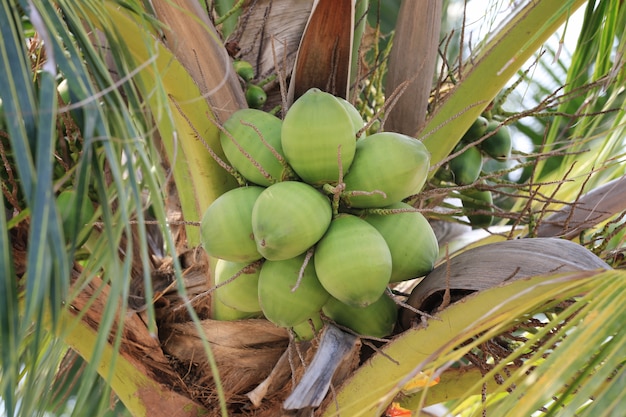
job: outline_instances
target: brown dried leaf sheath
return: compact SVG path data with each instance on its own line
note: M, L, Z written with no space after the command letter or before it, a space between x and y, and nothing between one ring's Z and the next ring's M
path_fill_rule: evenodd
M354 2L350 0L318 0L312 11L301 40L290 84L288 102L293 102L311 88L315 87L332 94L344 98L348 97L349 80L353 38L354 22Z
M454 299L469 293L495 287L506 281L551 273L610 268L606 263L581 245L565 240L553 238L535 238L531 239L521 239L498 242L474 248L461 253L436 268L414 287L407 303L421 311L433 311L440 307L447 288ZM400 323L404 329L410 328L415 318L416 314L404 308L401 313Z
M291 73L300 40L313 5L313 0L257 0L247 9L240 19L237 31L229 40L245 46L236 57L252 64L257 78L262 79L275 72L278 66L287 74Z
M202 320L202 327L216 359L224 387L227 396L244 392L253 388L267 377L288 345L288 334L286 330L278 327L265 320L252 319L231 322L227 321L207 320ZM201 340L193 323L189 322L169 324L160 329L166 352L181 361L199 363L207 363Z

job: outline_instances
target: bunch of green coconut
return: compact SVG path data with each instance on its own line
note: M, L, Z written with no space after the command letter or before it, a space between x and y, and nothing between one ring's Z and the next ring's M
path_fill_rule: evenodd
M364 124L357 110L346 100L313 88L295 101L282 120L268 113L253 109L238 110L225 122L221 135L221 144L230 164L246 179L247 184L224 193L207 208L201 222L202 244L208 255L218 259L215 266L216 297L224 305L248 315L261 315L276 325L291 329L297 340L311 339L327 318L363 336L383 337L393 333L398 309L389 291L390 284L422 276L431 271L438 254L437 240L426 218L403 199L421 192L429 169L430 155L420 140L396 133L382 132L366 136L358 136Z
M459 186L467 186L479 182L485 161L490 159L501 162L509 159L512 149L511 135L508 127L495 118L488 118L481 114L473 123L461 139L459 143L452 152L455 156L445 165L438 170L436 177L443 181L453 183ZM472 226L478 228L491 226L494 216L489 213L493 211L493 197L491 191L474 187L469 189L465 189L460 192L461 201L464 209L468 212L467 217Z

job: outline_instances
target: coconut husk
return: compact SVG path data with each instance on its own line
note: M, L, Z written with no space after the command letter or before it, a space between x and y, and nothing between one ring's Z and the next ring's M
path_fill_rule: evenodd
M185 304L186 300L191 300L191 305L200 318L208 318L210 314L211 298L211 284L208 258L205 251L199 248L194 248L182 252L177 258L183 272L182 277L185 290L185 298L181 297L178 291L178 286L174 269L174 261L171 257L161 258L157 268L152 271L151 278L152 302L159 323L186 322L191 320ZM143 275L132 277L128 299L129 307L133 310L142 312L147 308L146 291Z
M553 273L611 268L606 263L583 246L566 240L554 238L529 238L497 242L470 249L441 264L425 277L415 286L406 303L420 311L433 312L471 293L491 288L512 280ZM399 322L403 329L409 329L418 318L416 312L402 309Z
M234 321L203 320L200 325L215 358L226 400L232 408L232 415L248 415L257 417L287 415L299 415L303 410L283 411L283 403L301 381L306 380L305 376L312 365L321 340L295 343L286 330L262 319L250 319ZM217 401L216 389L207 358L195 325L191 322L164 324L159 331L164 351L175 360L187 384L196 387L197 393L194 397L202 399L207 408L216 407ZM332 386L338 386L358 367L361 343L356 339L326 375ZM324 390L321 398L327 396ZM322 391L312 390L318 394Z
M210 346L220 372L220 378L227 398L247 391L259 384L268 376L288 346L289 336L287 331L274 325L266 320L250 319L251 320L229 321L205 320L201 321L202 330ZM211 373L208 367L208 360L200 337L194 322L164 324L159 330L165 352L181 361L199 364L206 367L206 384L211 383Z

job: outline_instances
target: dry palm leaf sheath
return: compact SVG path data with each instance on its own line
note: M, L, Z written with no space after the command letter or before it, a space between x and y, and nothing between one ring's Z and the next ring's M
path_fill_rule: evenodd
M289 102L292 102L311 88L315 87L339 97L347 98L348 94L354 25L354 0L319 0L314 6L301 41L289 89Z

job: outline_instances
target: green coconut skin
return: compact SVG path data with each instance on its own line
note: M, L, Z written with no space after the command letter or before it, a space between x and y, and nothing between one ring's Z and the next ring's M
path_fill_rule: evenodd
M285 180L289 178L290 170L280 162L268 146L264 145L263 140L280 155L284 158L281 142L281 135L282 121L275 116L264 111L253 109L240 109L231 115L223 126L226 131L220 132L220 143L230 164L250 182L266 187L276 182ZM270 177L266 177L259 168L259 165ZM243 123L254 126L260 132L256 132L254 128ZM261 133L263 139L259 137ZM243 153L248 153L249 157Z
M292 327L293 332L297 341L308 341L314 339L315 337L323 327L324 323L319 313L316 313L311 317L300 323Z
M253 84L249 84L246 88L245 93L246 100L248 105L249 106L254 109L261 109L267 100L267 95L263 88L259 86Z
M247 186L227 191L215 200L204 213L200 225L202 245L209 256L235 262L251 262L259 259L263 256L257 251L252 228L252 209L257 199L265 189L257 186Z
M486 133L488 126L489 121L483 116L478 116L477 118L470 127L467 132L463 135L462 140L465 143L471 143L475 141L481 137Z
M479 210L493 212L493 198L492 193L488 190L481 190L469 189L462 192L463 197L462 202L463 208L469 212ZM470 213L466 214L473 228L478 228L489 227L492 223L494 219L494 216L487 214L473 214Z
M341 97L335 97L342 105L348 113L352 122L353 126L354 133L355 135L364 127L365 123L361 115L355 107L349 102ZM364 137L365 133L364 131L361 137Z
M421 213L414 211L411 205L400 202L382 209L386 210L407 210L403 212L398 212L391 214L367 214L363 219L375 227L385 240L390 250L392 259L392 269L390 282L395 283L423 276L432 270L439 254L438 242L434 232L427 220Z
M310 184L315 185L337 182L339 177L339 151L341 155L341 163L344 173L349 170L355 154L356 140L353 124L350 116L342 104L332 95L313 87L296 100L288 111L284 118L282 128L282 146L288 162L301 179Z
M392 333L397 319L398 311L396 304L387 294L383 294L378 300L368 306L359 308L347 305L331 297L322 309L323 313L337 323L341 325L349 328L361 336L366 336L380 338L386 337Z
M255 75L253 66L249 62L241 60L233 61L233 66L236 72L244 81L249 82L253 80Z
M458 185L468 185L474 183L478 178L482 169L483 163L482 156L477 147L471 147L466 150L449 161L449 166L453 177L453 181Z
M242 312L252 313L262 311L258 299L258 284L260 272L260 265L251 268L250 263L232 262L218 259L215 265L215 284L218 285L223 283L240 273L235 279L223 285L216 288L215 293L221 302L229 307L233 308Z
M332 221L326 233L316 246L314 259L315 267L320 281L324 288L334 297L346 304L356 307L364 307L376 301L385 290L391 276L392 266L392 259L390 251L382 235L371 225L364 220L350 214L341 214Z
M319 282L313 263L307 264L302 278L296 290L292 291L298 281L298 277L305 260L305 254L291 259L279 261L265 261L261 269L258 287L259 300L264 316L276 325L289 328L297 325L310 318L320 310L330 296Z
M265 189L256 202L252 212L252 227L257 250L267 259L275 261L289 259L304 253L322 237L330 224L332 217L332 209L329 199L307 183L292 181L285 181L273 185Z
M505 160L509 158L512 150L512 142L509 127L502 125L497 121L494 120L489 122L486 131L486 133L496 132L490 136L483 140L479 145L479 149L492 158L499 160Z
M430 155L423 143L415 138L392 132L380 132L361 139L357 142L355 158L350 170L344 178L346 192L357 191L373 192L378 191L385 194L376 193L365 195L351 195L344 193L343 200L349 207L361 208L384 207L395 203L420 192L426 181L430 165Z

